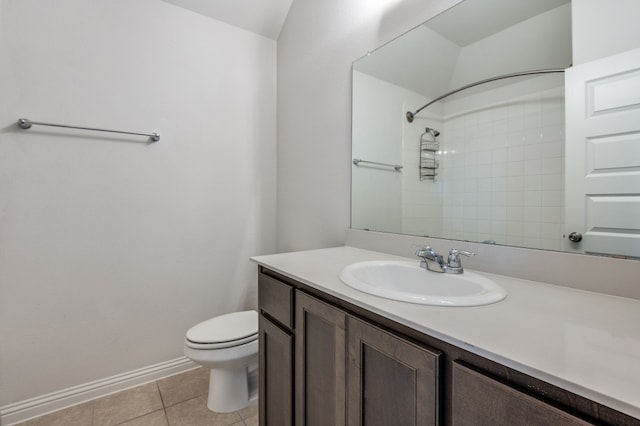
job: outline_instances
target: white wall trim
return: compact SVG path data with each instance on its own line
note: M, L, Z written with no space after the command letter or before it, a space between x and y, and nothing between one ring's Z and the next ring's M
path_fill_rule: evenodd
M7 426L65 408L74 405L85 402L149 382L183 372L197 367L197 364L185 357L178 358L95 381L46 394L0 407L0 425Z

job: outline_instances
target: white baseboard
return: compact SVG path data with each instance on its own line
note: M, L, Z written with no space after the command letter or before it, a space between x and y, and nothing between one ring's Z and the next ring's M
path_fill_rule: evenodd
M197 364L185 357L175 359L84 384L76 386L0 407L0 426L7 426L65 408L74 405L85 402L146 383L195 368Z

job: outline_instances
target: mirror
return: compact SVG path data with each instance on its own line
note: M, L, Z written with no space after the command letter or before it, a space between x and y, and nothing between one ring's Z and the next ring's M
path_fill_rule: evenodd
M466 0L353 63L352 159L352 228L552 250L585 252L584 248L570 242L565 227L565 76L562 72L501 79L460 91L420 110L411 123L404 116L447 93L483 80L516 72L545 69L565 69L572 65L571 4L569 0L520 1L506 0ZM640 253L622 253L614 251L601 254L636 256Z

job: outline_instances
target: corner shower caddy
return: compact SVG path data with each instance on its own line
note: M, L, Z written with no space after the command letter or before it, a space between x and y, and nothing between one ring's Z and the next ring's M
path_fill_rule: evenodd
M437 175L436 171L439 167L439 163L437 159L437 155L440 149L440 145L436 138L440 134L436 129L426 128L424 133L420 137L419 167L420 181L429 180L435 181Z

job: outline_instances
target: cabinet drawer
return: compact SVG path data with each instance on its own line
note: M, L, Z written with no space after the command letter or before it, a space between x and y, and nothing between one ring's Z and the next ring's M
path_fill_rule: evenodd
M519 424L533 426L560 425L574 426L592 424L564 411L461 364L453 362L453 384L452 388L453 396L452 400L453 404L452 425L488 426L515 425Z
M258 291L259 305L260 312L266 314L270 317L289 329L293 329L293 298L294 290L291 286L266 275L261 273L259 276L259 287Z

